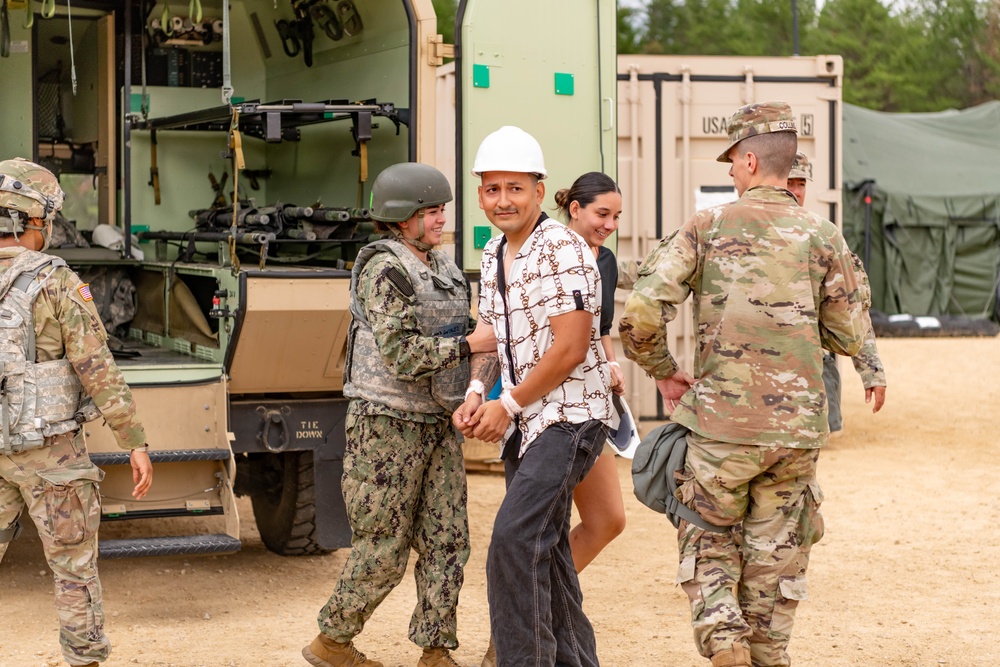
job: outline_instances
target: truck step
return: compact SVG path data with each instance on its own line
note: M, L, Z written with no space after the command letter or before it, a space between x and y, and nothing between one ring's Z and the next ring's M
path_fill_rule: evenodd
M231 454L229 449L197 449L195 450L150 450L149 455L152 463L203 461L224 461L229 459ZM108 452L90 453L90 459L96 466L122 465L128 465L130 453L126 451L119 452Z
M214 506L203 509L173 508L166 508L150 510L133 510L122 512L108 512L102 514L101 523L106 522L145 519L152 519L195 516L199 517L225 514L224 508L220 506Z
M239 539L223 534L201 535L103 540L99 540L99 556L103 559L195 554L230 553L239 551L241 547Z

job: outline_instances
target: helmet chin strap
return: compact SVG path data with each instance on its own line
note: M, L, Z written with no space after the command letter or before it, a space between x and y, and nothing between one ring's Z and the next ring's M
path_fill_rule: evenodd
M433 249L434 246L421 240L424 236L424 212L421 210L417 215L417 237L412 239L403 236L401 230L397 227L393 229L394 235L400 240L413 246L423 252L427 252Z
M53 224L51 220L41 226L30 224L25 224L24 227L25 231L30 229L42 232L43 245L38 251L43 252L50 247L53 228Z

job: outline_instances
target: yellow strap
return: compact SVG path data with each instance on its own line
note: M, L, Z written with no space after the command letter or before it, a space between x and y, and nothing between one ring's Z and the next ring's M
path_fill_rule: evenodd
M40 13L43 19L51 19L55 14L56 5L55 0L42 0ZM29 3L29 12L30 10L30 1Z
M368 165L367 142L360 142L360 170L359 181L362 183L366 182L368 178Z
M230 140L229 147L232 149L237 171L245 168L245 164L244 155L242 149L242 144L241 135L238 129L239 119L239 110L234 107L232 111L232 117L230 133Z
M195 24L200 24L203 18L201 0L189 0L189 19Z
M241 133L236 128L232 132L230 146L234 152L234 158L236 162L236 168L239 170L245 169L245 162L242 147Z
M238 191L239 173L245 166L241 143L241 136L238 129L239 119L239 111L238 107L233 107L231 121L229 146L233 155L233 212L229 243L230 261L234 275L239 271L240 263L237 255L235 238L239 209L239 196Z
M368 165L367 142L362 140L359 144L359 162L360 160L359 172L358 208L362 208L364 204L363 199L363 187L368 178Z
M231 236L230 235L229 242L230 259L233 275L238 274L240 267L240 262L237 255L235 237Z
M33 13L30 0L25 3L25 7L26 15L25 19L24 28L31 28L34 23L34 13Z
M170 18L169 5L164 2L164 5L160 20L161 24L161 28L167 37L171 37L173 34L173 30L170 23Z

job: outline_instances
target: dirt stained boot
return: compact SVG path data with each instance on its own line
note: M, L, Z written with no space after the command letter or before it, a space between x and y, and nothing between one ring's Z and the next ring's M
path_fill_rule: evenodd
M492 636L491 634L488 648L481 663L481 667L496 667L496 651Z
M317 667L384 667L383 663L368 659L365 655L356 648L351 640L345 643L337 642L320 633L310 644L302 650L303 657L311 664Z
M417 667L459 667L450 654L449 650L445 648L424 648L422 656L418 662Z
M751 657L749 649L742 644L734 644L732 648L714 654L711 658L712 667L752 667Z

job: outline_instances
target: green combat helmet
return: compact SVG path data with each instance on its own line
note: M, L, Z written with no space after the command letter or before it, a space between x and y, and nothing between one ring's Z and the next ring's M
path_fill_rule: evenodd
M0 162L0 222L0 233L17 234L27 229L45 230L61 208L64 198L64 194L56 177L47 169L37 164L22 158L15 158ZM42 226L27 224L32 217L45 221Z
M437 169L428 165L417 163L400 163L389 167L382 171L376 179L372 187L370 201L371 217L381 223L398 223L408 220L423 209L444 204L453 200L451 188L445 176ZM423 216L421 213L418 217L418 231L417 240L407 240L422 251L430 250L432 246L421 241L424 235ZM380 225L398 237L400 231L394 226Z
M807 156L801 152L797 152L789 174L787 179L799 179L812 180L812 166Z
M790 106L784 102L766 102L746 105L737 110L730 119L727 126L729 142L725 149L716 160L720 162L730 162L728 155L731 148L741 141L753 136L775 132L788 132L797 133L795 121Z

